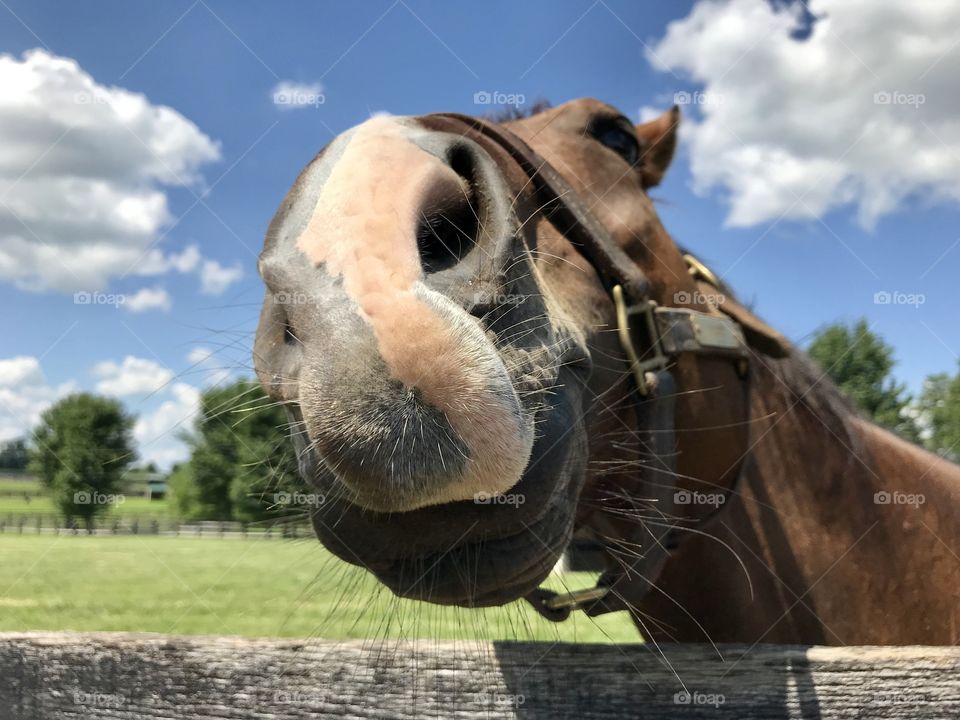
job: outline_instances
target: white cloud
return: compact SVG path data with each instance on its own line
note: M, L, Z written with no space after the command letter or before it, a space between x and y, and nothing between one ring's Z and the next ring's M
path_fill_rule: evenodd
M134 434L139 446L139 453L143 462L155 462L162 467L168 467L189 457L189 448L178 438L182 431L189 431L200 406L201 393L196 387L183 383L174 383L170 389L170 397L162 402L153 412L140 416L135 424Z
M183 273L191 272L197 268L201 259L200 253L196 245L190 245L179 254L173 253L166 255L156 249L152 249L143 257L138 266L137 272L141 275L157 275L166 273L173 270Z
M687 93L685 132L696 190L703 193L719 189L730 198L729 225L747 226L780 218L819 218L835 206L856 206L861 224L868 226L912 197L960 201L960 95L954 91L957 59L956 28L960 26L960 4L948 2L905 3L900 0L810 0L806 5L817 19L807 39L794 39L790 34L802 26L802 4L783 5L749 0L700 0L687 17L671 23L647 56L655 66L687 74L703 87L699 94ZM695 107L703 119L691 123L690 110Z
M213 351L208 348L199 346L192 349L187 356L187 361L192 365L205 364L213 355Z
M41 413L61 398L79 390L77 383L71 381L55 386L47 384L38 359L29 355L0 360L0 442L29 435L39 422ZM133 413L140 415L135 422L134 433L140 457L144 462L153 461L165 468L188 457L190 451L180 437L181 431L189 431L200 405L200 390L186 383L176 382L160 389L162 401L153 411L144 413L134 406ZM152 361L127 356L120 364L108 361L97 364L92 372L105 379L95 387L98 392L120 396L144 393L159 388L173 376L170 372Z
M152 309L158 309L169 310L172 305L171 298L165 289L159 287L155 288L142 288L134 294L126 297L123 306L132 312L137 313L143 312Z
M208 348L199 346L192 349L187 356L187 360L198 370L204 370L207 385L219 385L227 382L233 377L233 371L231 367L225 367L218 365L224 361L216 357L216 353Z
M0 277L28 289L72 291L102 289L112 277L143 267L147 273L165 258L149 248L170 218L164 186L187 186L199 183L199 167L220 158L219 146L173 108L151 104L145 96L120 88L100 85L72 59L55 56L41 50L31 50L20 59L0 54L0 204Z
M0 442L28 435L39 421L41 413L54 402L76 390L75 383L69 382L56 386L51 386L46 383L38 359L34 357L22 356L13 358L0 360Z
M173 377L172 371L151 360L127 355L120 364L110 361L103 361L94 366L92 373L101 380L96 385L96 392L119 397L156 392L165 386Z
M325 97L322 86L319 82L315 83L305 83L286 80L279 82L271 91L271 97L273 102L279 109L288 110L310 107L317 107L325 103Z
M201 287L201 293L212 295L221 295L232 284L242 277L242 269L238 264L230 267L223 266L214 260L205 260L202 264L200 269Z
M13 358L0 360L0 387L5 387L36 383L42 381L42 373L39 362L36 358L28 356L18 356Z
M172 253L165 255L157 250L152 250L145 255L138 267L138 275L159 275L173 271L183 274L195 272L200 276L202 294L221 295L229 286L241 278L243 274L242 269L238 264L228 267L220 265L217 261L203 258L196 245L190 245L178 254Z

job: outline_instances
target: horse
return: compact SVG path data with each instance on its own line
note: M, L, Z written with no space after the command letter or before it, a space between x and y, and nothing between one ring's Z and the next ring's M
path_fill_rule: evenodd
M960 468L865 420L805 354L749 308L700 260L685 252L663 227L650 196L669 168L678 143L679 108L636 126L613 106L585 98L504 121L446 113L410 117L376 116L334 138L301 172L270 223L257 268L267 288L254 346L254 370L268 395L287 409L302 479L325 499L311 514L318 539L337 557L364 568L398 596L467 607L499 606L523 598L549 619L627 610L642 635L652 641L833 644L958 643ZM558 595L539 588L575 534L599 542L607 565L596 586Z

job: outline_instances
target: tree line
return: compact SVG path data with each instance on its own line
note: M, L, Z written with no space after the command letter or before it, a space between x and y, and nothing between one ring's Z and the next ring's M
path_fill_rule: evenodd
M190 449L190 459L174 467L167 478L170 499L177 515L184 520L217 520L262 521L289 515L291 509L276 500L301 491L296 455L285 433L288 420L282 408L269 400L256 382L242 380L229 385L210 388L202 394L199 411L193 425L179 433ZM8 443L10 458L40 479L67 522L91 527L96 516L107 511L122 493L124 477L137 458L133 433L135 420L117 400L79 392L60 400L43 413L26 452L26 464L18 453L23 441Z
M960 374L939 373L926 376L919 396L913 396L893 377L894 349L870 329L865 319L850 324L838 323L827 326L816 334L808 348L808 353L851 400L874 422L927 449L955 462L960 461Z
M169 499L181 519L260 521L291 514L281 498L306 491L298 474L296 454L287 436L288 419L282 407L270 401L255 381L244 380L208 389L202 395L199 412L192 426L181 433L190 450L189 460L175 466L168 476ZM0 471L27 469L41 479L63 516L90 525L121 491L124 475L137 458L133 438L134 418L114 399L79 392L63 399L45 411L29 443L19 439L0 446ZM960 374L941 373L927 376L920 394L914 398L894 376L894 350L862 320L851 324L835 323L818 331L807 349L810 355L866 416L901 436L953 461L960 459Z

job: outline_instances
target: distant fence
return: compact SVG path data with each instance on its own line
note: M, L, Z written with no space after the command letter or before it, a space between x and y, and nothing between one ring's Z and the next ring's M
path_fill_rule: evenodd
M150 535L210 538L241 539L250 537L276 539L298 539L314 536L311 527L302 521L271 521L267 523L245 523L229 521L201 521L185 523L169 518L141 518L133 517L96 519L91 529L68 525L61 516L46 514L0 514L0 534L101 535Z
M960 718L960 648L868 647L720 646L670 645L657 649L650 645L605 646L538 643L362 642L277 641L114 634L0 634L0 716L14 720L81 718L97 720L158 719L220 720L330 718L448 719L497 718L584 720L623 718L696 718L754 720L861 718Z

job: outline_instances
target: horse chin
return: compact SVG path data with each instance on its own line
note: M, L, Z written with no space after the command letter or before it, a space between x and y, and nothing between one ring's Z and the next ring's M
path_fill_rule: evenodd
M540 585L556 564L566 544L565 539L552 548L542 544L527 532L521 532L514 536L485 542L466 543L447 550L440 550L414 561L399 561L389 568L377 572L375 576L397 596L438 604L471 607L499 606L521 598Z
M538 586L554 567L569 541L573 518L558 506L548 513L527 513L512 506L494 506L460 502L432 506L408 513L381 514L362 509L343 507L314 514L314 525L323 544L341 558L365 568L397 596L436 604L478 607L502 605L522 597ZM484 517L468 523L452 540L448 541L449 518L467 514ZM360 513L366 521L362 530L351 522L355 513ZM344 513L335 526L333 512ZM432 537L431 527L444 531ZM491 537L491 530L502 533Z
M301 472L310 484L326 499L311 514L317 536L327 549L346 562L365 568L396 595L438 604L474 607L501 605L522 597L538 586L554 567L572 535L577 502L585 474L587 451L577 383L562 384L538 414L539 433L523 476L506 494L428 506L405 512L381 512L361 506L344 493L332 471L311 450L306 438L301 449Z

